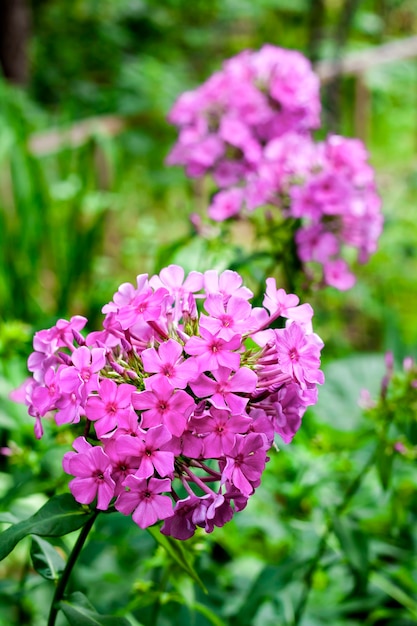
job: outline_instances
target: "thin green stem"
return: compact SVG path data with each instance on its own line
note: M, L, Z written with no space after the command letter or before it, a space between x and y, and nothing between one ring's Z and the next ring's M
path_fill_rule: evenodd
M361 485L363 480L375 462L377 454L377 448L372 454L364 466L346 490L343 498L332 513L328 517L325 529L318 544L317 549L304 576L304 589L294 613L293 626L298 626L305 610L308 599L310 593L312 580L315 572L320 563L326 549L328 539L334 528L335 518L344 511L353 497L357 492Z
M73 568L83 547L89 533L100 511L96 509L93 515L82 528L75 544L70 554L65 567L56 588L51 605L47 626L54 626L59 609L59 603L63 598L67 584Z

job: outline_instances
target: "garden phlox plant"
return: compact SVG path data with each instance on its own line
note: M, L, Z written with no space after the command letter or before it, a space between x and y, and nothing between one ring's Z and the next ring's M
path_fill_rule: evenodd
M63 469L73 477L68 486L78 503L95 505L100 511L113 507L143 529L163 519L162 533L181 539L192 537L198 525L208 532L230 520L234 513L244 508L260 481L275 434L288 444L299 428L306 408L317 401L317 386L325 380L320 369L321 339L312 331L312 308L308 303L300 304L297 296L277 288L275 279L267 278L263 306L251 306L252 293L234 270L184 273L182 268L172 264L155 276L139 275L135 285L123 283L104 309L103 329L82 335L87 319L78 315L35 334L28 367L32 375L22 388L30 416L35 418L35 437L42 437L45 420L53 418L58 425L71 425L77 433L72 449L63 456Z
M179 128L179 137L167 159L168 164L183 165L188 176L194 178L210 174L216 187L207 213L215 222L250 215L256 208L267 205L269 217L294 221L293 231L298 256L310 281L344 290L351 288L356 280L345 257L352 248L359 263L365 263L376 249L383 222L374 176L364 145L360 140L331 135L321 142L314 141L310 133L320 125L319 81L307 59L299 52L265 44L258 52L245 51L224 63L222 68L195 90L183 93L174 104L167 119Z

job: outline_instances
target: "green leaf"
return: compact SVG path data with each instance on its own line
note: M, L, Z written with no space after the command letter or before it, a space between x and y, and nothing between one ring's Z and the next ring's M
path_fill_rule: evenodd
M117 617L102 615L96 612L86 596L80 592L73 592L67 599L60 602L59 606L67 619L71 626L131 626L130 622L125 617Z
M333 527L335 534L339 541L342 550L353 572L358 583L363 587L366 585L369 567L368 554L368 540L366 536L358 526L354 520L348 518L334 517L333 523Z
M215 626L225 626L225 622L218 617L210 608L198 602L194 602L190 607L201 614L210 622Z
M370 578L371 582L380 589L410 611L415 619L417 617L417 603L415 599L410 596L396 584L384 576L377 572L373 572Z
M197 573L190 562L185 549L180 541L168 536L162 535L160 532L158 527L151 527L146 528L158 544L162 546L173 560L198 584L206 594L207 590Z
M324 369L326 380L325 384L320 388L318 402L314 409L314 413L320 417L320 421L337 430L344 431L356 431L369 425L363 417L363 412L358 402L362 390L367 389L374 398L378 398L381 380L385 372L385 365L382 356L377 354L364 354L351 356L327 363Z
M94 511L90 510L76 502L70 494L62 494L51 498L39 511L29 518L10 527L0 534L0 561L6 557L14 548L19 541L25 537L31 534L42 536L61 536L67 534L80 528L94 515Z
M65 566L65 561L50 543L39 537L33 535L30 554L34 568L43 578L56 581L58 580Z
M381 441L378 447L376 457L376 467L381 484L383 489L386 491L388 488L392 471L394 456L392 449L390 449L385 441Z
M285 587L296 579L303 564L301 562L291 558L287 558L281 562L279 566L266 565L255 580L247 595L245 600L234 617L232 623L241 626L247 626L251 625L256 614L262 604L266 601L275 598Z

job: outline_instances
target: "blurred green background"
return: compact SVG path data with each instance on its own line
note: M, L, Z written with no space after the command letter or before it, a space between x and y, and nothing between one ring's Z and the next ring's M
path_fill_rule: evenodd
M417 565L415 555L417 505L412 434L409 457L402 459L389 488L377 471L370 472L351 511L340 521L309 579L302 567L314 553L329 512L348 483L354 480L376 441L382 450L380 464L393 464L391 435L364 419L356 403L363 386L376 395L384 369L383 352L393 350L397 361L417 353L417 219L417 3L412 0L4 0L0 5L0 208L0 488L0 508L19 518L29 515L53 493L67 488L59 463L71 440L70 433L49 434L47 439L34 443L31 418L7 399L9 391L22 381L34 331L52 325L58 317L85 314L93 330L101 321L100 307L110 299L120 283L175 262L191 269L225 268L239 258L241 241L197 238L189 221L190 212L205 213L204 196L179 168L168 168L163 162L176 136L165 118L177 95L200 84L228 58L246 48L257 49L265 43L302 50L316 65L374 49L393 41L404 41L405 58L367 67L358 75L346 75L322 85L323 125L318 137L330 131L365 140L383 201L385 226L378 251L367 265L357 269L358 283L349 293L329 289L308 295L315 310L315 329L327 344L323 356L328 383L291 447L272 457L259 493L237 519L208 538L198 535L188 548L210 593L201 595L164 554L155 551L153 540L126 520L109 517L101 520L79 570L79 583L104 612L121 611L126 604L133 624L250 624L267 626L301 623L305 626L370 624L398 626L417 623ZM42 624L51 588L37 581L27 557L28 545L24 544L0 566L0 624ZM303 617L294 617L294 599L304 583L313 588ZM245 278L252 287L259 278L259 267L244 267Z

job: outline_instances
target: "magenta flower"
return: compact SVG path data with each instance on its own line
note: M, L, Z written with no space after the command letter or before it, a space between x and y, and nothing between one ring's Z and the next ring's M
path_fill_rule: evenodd
M252 423L250 418L239 415L231 416L230 412L226 410L220 410L212 407L208 415L205 415L204 419L196 420L196 431L204 434L203 444L204 448L204 458L219 458L225 455L225 449L229 449L233 446L236 434L241 433L246 433L249 429Z
M226 302L231 296L239 297L248 300L253 296L253 293L246 287L242 285L243 281L241 277L237 272L230 270L226 270L219 275L216 270L207 270L204 274L204 285L207 295L220 293Z
M173 515L172 514L166 518L161 528L161 534L169 535L180 540L185 540L190 538L194 535L196 528L196 524L193 520L193 516L195 509L201 507L201 498L194 495L193 496L189 496L185 499L176 502Z
M159 276L155 276L150 279L150 285L155 289L162 287L168 290L170 294L176 297L183 297L185 294L198 292L202 288L203 282L203 275L199 272L191 271L185 279L185 270L181 267L173 264L165 268L162 269Z
M156 426L162 423L166 425L171 433L176 436L181 436L185 429L186 425L187 419L191 414L195 406L194 400L185 392L181 390L175 390L165 377L157 381L148 383L151 389L132 396L132 403L135 409L143 411L142 416L142 428L149 428Z
M209 316L202 314L200 317L201 328L206 328L212 333L226 340L230 340L234 335L247 333L256 326L256 322L252 318L252 307L248 301L244 299L231 296L225 304L222 294L212 294L207 297L204 306Z
M159 449L171 440L172 436L170 432L163 424L150 428L139 437L123 436L119 437L116 441L116 449L120 454L133 456L137 458L139 462L136 473L137 478L148 478L153 475L155 471L162 477L173 475L174 467L174 455L172 452Z
M275 331L276 337L276 345L278 356L279 364L282 371L292 376L300 385L303 389L308 383L314 384L317 383L321 384L325 381L322 373L319 369L320 365L320 347L315 341L310 339L304 332L301 326L297 323L293 323L284 329L279 329Z
M116 320L124 330L143 320L145 322L158 319L162 311L163 302L168 293L166 289L161 288L154 292L150 287L144 291L137 294L130 303L123 306L119 309L115 315Z
M250 396L246 397L239 394L250 394L255 390L257 382L257 376L255 372L246 367L238 369L236 373L232 375L232 370L225 367L221 367L211 373L214 379L209 377L205 374L201 374L197 380L190 383L190 387L196 395L202 398L207 397L213 406L219 409L228 409L233 415L239 415L244 411Z
M85 401L78 391L75 391L62 395L56 402L55 407L57 411L55 415L55 420L58 425L61 425L69 423L78 423L83 415L85 415L85 411L83 405Z
M132 514L132 519L140 528L144 529L168 517L172 514L172 502L169 496L159 495L171 490L170 479L163 479L151 478L148 480L142 479L135 475L129 475L124 482L124 485L129 488L128 492L121 493L118 497L115 504L115 508L126 516Z
M221 338L218 333L214 335L202 326L200 329L200 337L191 337L187 342L184 349L189 354L196 356L197 363L206 370L212 370L217 369L222 366L235 370L239 369L240 357L238 353L233 351L241 348L241 337L235 334L231 339L227 341Z
M112 466L109 458L101 447L91 446L82 436L74 441L73 446L78 453L69 452L64 455L63 466L65 471L76 477L69 482L69 487L75 499L82 504L90 504L97 496L97 509L106 510L114 495L115 489L115 483L111 477Z
M183 355L183 346L173 339L170 339L160 345L158 350L151 348L143 351L141 355L145 371L149 373L154 373L155 375L145 380L145 385L148 390L151 384L155 385L162 379L168 380L174 388L184 389L189 381L198 375L199 368L197 362L192 358L184 360Z
M223 480L228 480L245 496L251 495L258 484L266 463L266 453L263 439L259 434L250 433L246 436L240 435L236 435L234 443L226 452L226 464L223 473Z
M86 346L75 349L71 356L71 361L73 365L60 370L59 381L62 391L81 395L84 400L91 391L96 391L98 387L98 372L104 367L105 361L105 350L101 348L94 348L90 351Z
M86 402L85 409L87 418L95 422L95 429L98 436L101 437L113 430L118 426L119 420L127 417L132 410L131 399L132 393L136 391L136 387L132 385L122 383L117 385L113 380L105 379L100 382L97 395L90 395Z

